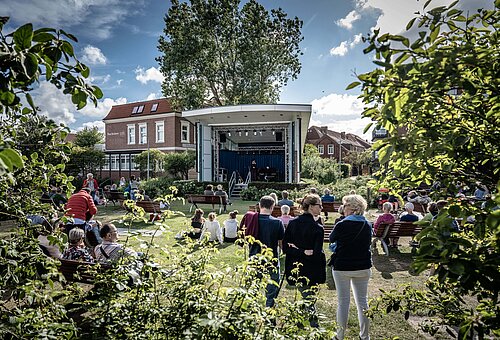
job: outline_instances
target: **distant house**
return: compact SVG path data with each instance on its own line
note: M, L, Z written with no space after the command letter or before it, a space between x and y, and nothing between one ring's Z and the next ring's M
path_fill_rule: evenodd
M181 112L177 112L172 109L169 99L162 98L113 106L108 114L103 120L105 124L105 144L106 162L102 169L101 176L116 180L123 176L128 178L132 175L139 176L139 170L134 161L136 155L149 149L157 149L164 152L182 152L188 150L195 150L195 132L193 124L183 118Z
M370 148L372 146L369 142L354 134L342 132L338 132L330 130L325 126L320 127L316 126L312 126L307 129L306 143L314 145L318 150L319 153L322 158L332 158L336 160L340 163L345 163L346 157L350 152L362 152Z

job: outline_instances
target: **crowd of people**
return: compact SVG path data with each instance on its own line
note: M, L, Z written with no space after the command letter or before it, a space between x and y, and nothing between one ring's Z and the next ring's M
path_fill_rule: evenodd
M274 193L261 197L253 211L247 211L238 222L239 211L232 210L223 222L219 222L217 214L211 211L206 218L203 209L196 209L191 219L190 230L177 234L176 238L180 240L187 238L216 244L233 243L245 236L250 236L258 242L249 242L249 256L256 256L265 247L272 250L272 259L266 271L272 281L266 286L266 307L273 307L284 278L289 284L297 287L310 311L314 311L319 284L326 283L326 268L330 265L337 292L338 304L336 317L338 326L336 339L343 339L347 327L351 289L356 303L359 326L359 339L369 339L369 321L365 314L368 304L368 283L371 276L372 259L371 248L372 236L382 224L389 224L399 221L403 222L432 221L447 204L446 200L433 202L425 191L411 190L405 196L405 201L387 199L382 205L382 212L373 223L364 218L368 204L364 198L353 191L343 197L333 229L329 236L330 248L332 255L328 262L323 247L325 234L323 226L330 216L323 209L323 203L335 202L336 198L329 189L325 189L320 197L317 189L311 188L303 198L294 202L286 190L281 192L281 199ZM68 235L68 245L62 252L48 241L53 228L46 220L33 218L34 223L44 224L46 228L38 237L40 245L46 254L53 257L91 263L95 262L106 263L114 262L123 257L138 258L140 254L118 242L119 234L115 225L110 223L102 225L93 219L98 208L94 199L99 183L89 174L81 189L64 202L67 221L64 225L64 230ZM129 191L133 199L138 193L142 199L149 199L145 193L139 189L139 181L132 176L128 183L123 177L118 185ZM224 195L228 203L228 196L222 185L217 185L216 191L212 185L207 185L203 195ZM385 240L388 245L395 248L399 246L397 237ZM476 196L483 200L485 190L478 186ZM415 205L426 206L426 213L415 212ZM312 327L319 327L318 319L314 316L309 320ZM285 258L285 267L282 273L279 259L282 253ZM279 217L272 217L276 205L282 213ZM458 231L460 226L454 219L451 226ZM295 209L300 210L300 214L290 215ZM54 194L60 194L60 190L53 190Z

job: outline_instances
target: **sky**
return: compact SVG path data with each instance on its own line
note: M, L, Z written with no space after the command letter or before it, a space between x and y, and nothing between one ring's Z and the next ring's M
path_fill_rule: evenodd
M163 34L164 18L171 3L167 0L0 0L0 16L9 16L10 20L3 31L7 33L28 22L33 23L35 29L45 27L62 29L76 36L79 41L73 45L78 58L91 68L91 81L102 89L104 94L97 107L88 104L84 109L77 111L69 96L65 96L50 83L42 81L33 93L34 100L44 114L58 122L63 122L74 131L94 126L104 129L103 119L113 105L163 97L161 90L162 75L155 60L160 54L157 48L159 35ZM259 0L268 10L280 7L291 17L299 17L303 22L302 34L304 38L300 46L303 53L301 57L302 69L297 79L290 82L282 91L279 103L313 104L310 125L327 126L333 131L354 133L371 140L370 134L363 135L363 130L370 120L360 116L364 106L358 97L361 89L345 90L346 86L357 79L355 75L374 70L373 54L364 55L362 51L366 46L361 37L366 36L375 28L394 34L404 33L406 24L423 6L426 1L406 0ZM466 10L480 7L492 8L493 0L461 0L458 7ZM451 3L451 0L434 0L429 8Z

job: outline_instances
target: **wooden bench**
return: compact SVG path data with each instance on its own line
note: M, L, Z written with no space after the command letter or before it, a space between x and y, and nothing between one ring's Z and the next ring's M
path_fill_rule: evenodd
M60 259L60 264L58 267L59 270L63 275L67 281L72 282L90 283L90 284L94 282L94 277L93 272L99 268L95 263L90 263L71 260ZM101 264L101 269L106 267Z
M193 207L198 208L198 204L211 204L213 209L215 204L219 204L219 214L221 214L223 207L227 205L227 201L225 196L213 195L187 195L187 199L188 203L191 203L190 210L188 211L192 212Z
M111 190L109 191L104 191L104 195L106 199L106 202L110 202L111 201L115 206L115 203L119 203L119 205L125 200L125 196L123 192L118 190Z
M412 222L396 222L392 224L380 224L377 229L377 230L373 236L374 240L372 242L372 250L376 245L376 241L380 241L384 250L386 256L390 255L389 254L388 244L383 240L387 238L398 237L413 237L417 235L423 229L422 225L419 225Z
M324 242L330 243L329 242L329 236L332 231L334 227L334 225L326 225L326 224L323 226L324 230Z
M150 213L150 221L154 221L158 219L161 214L160 203L157 201L148 200L144 200L142 201L138 201L136 202L136 206L143 208L145 212Z
M281 215L281 206L277 206L275 205L272 212L271 216L276 217L280 217ZM290 207L290 210L289 215L293 217L300 215L299 210L298 208L294 206L295 207ZM255 207L254 205L250 205L248 211L255 211Z
M322 210L322 212L338 212L339 207L342 205L342 202L323 202L321 203L323 207Z
M427 212L427 206L426 204L414 203L413 202L414 206L414 212L418 212L424 214L428 213Z

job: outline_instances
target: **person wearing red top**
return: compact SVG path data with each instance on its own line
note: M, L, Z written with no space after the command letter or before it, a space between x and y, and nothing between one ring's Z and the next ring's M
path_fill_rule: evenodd
M88 187L84 187L78 192L72 195L69 199L66 205L66 216L74 218L74 224L84 224L86 221L91 219L93 215L97 214L97 209L91 196L90 195L90 191L91 191Z

